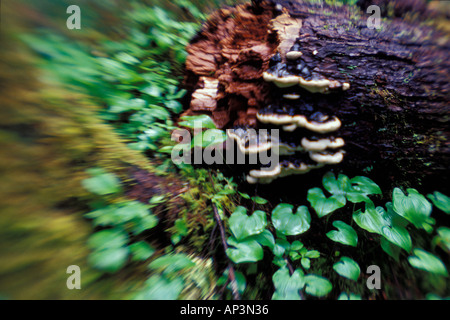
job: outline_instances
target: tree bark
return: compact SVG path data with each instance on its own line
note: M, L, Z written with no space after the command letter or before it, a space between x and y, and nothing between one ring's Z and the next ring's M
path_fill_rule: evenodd
M295 43L302 53L301 58L308 68L308 79L326 79L339 85L332 85L324 92L315 92L295 87L301 97L292 108L310 104L323 113L338 117L342 123L341 128L334 134L345 139L345 158L336 168L350 175L364 172L369 176L387 178L391 183L420 186L428 190L439 189L448 193L448 181L450 146L449 141L449 115L450 63L448 56L450 47L447 17L433 13L424 5L420 7L420 12L410 12L405 1L397 1L392 16L382 17L381 29L369 29L367 22L366 4L361 2L362 11L356 6L332 6L301 1L254 1L250 4L222 9L212 15L189 46L186 68L186 86L189 90L190 105L185 115L204 113L211 115L217 126L224 129L242 125L258 128L263 126L255 115L269 105L282 105L285 93L291 93L293 87L283 88L264 80L264 72L274 70L274 55L281 51L282 63L292 63L283 58ZM207 89L215 84L216 90Z

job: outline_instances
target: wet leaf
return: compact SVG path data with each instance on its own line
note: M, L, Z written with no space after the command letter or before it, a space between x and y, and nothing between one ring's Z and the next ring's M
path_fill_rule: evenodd
M333 265L333 269L340 275L343 277L356 281L359 277L360 275L360 271L361 271L359 266L353 259L343 256L338 262Z
M323 277L311 274L304 276L305 288L305 292L310 295L318 297L323 297L330 293L332 289L332 285L330 281L327 279Z
M433 203L438 209L442 210L445 214L450 214L450 198L445 195L437 191L432 194L428 194L427 196Z
M437 274L445 276L449 276L447 270L445 266L439 258L432 254L421 249L414 249L413 252L414 256L408 257L408 260L411 265L416 268L427 271L431 273Z
M233 262L237 264L242 263L253 262L257 262L263 258L263 250L261 246L257 241L253 239L249 239L238 242L234 237L230 237L227 242L230 246L226 251L226 253Z
M310 227L311 217L308 210L306 206L302 206L298 207L295 215L293 212L293 205L283 203L278 205L273 209L272 214L272 221L273 225L278 232L284 235L296 235L301 234L307 231Z
M228 221L230 229L234 236L238 241L242 240L250 236L258 234L262 232L265 228L267 224L266 213L262 211L258 210L254 212L249 216L247 215L247 211L243 206L239 206L231 215Z
M395 188L393 192L393 210L398 214L403 217L414 225L418 228L424 228L428 221L432 208L431 204L427 201L425 197L419 193L414 189L407 189L408 195L406 196L399 188Z
M326 234L328 238L329 238L334 241L338 242L342 244L356 247L358 240L357 234L356 232L352 227L341 221L338 220L333 222L333 226L337 228L338 230L339 231L333 230L331 231Z
M272 297L273 300L300 300L301 298L299 292L304 286L304 277L303 273L300 269L296 269L291 276L287 267L283 267L274 273L272 278L274 283L275 291Z
M334 195L328 198L326 198L323 192L320 188L313 188L308 190L307 199L316 212L319 218L323 217L335 211L336 210L345 206L346 202L345 196L342 194Z

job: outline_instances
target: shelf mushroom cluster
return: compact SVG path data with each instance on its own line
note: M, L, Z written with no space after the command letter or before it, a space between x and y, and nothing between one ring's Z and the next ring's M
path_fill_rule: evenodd
M245 168L248 183L269 183L275 179L289 175L302 174L321 167L343 162L345 142L342 138L340 113L335 110L335 93L347 90L351 87L339 73L338 79L330 78L335 71L326 57L322 57L322 49L305 40L309 35L307 24L298 16L292 15L281 6L269 1L256 1L222 9L211 16L187 49L189 54L186 61L186 87L191 93L190 107L182 114L188 116L208 114L218 129L226 129L228 136L244 155L258 156L260 160L265 153L275 154L279 157L269 157L269 162L250 163ZM269 129L278 129L277 134Z
M337 164L343 161L344 153L343 148L345 143L342 138L336 136L342 124L338 117L320 109L311 97L315 94L326 94L336 90L349 90L349 84L322 78L310 71L303 58L299 46L296 42L284 57L278 52L270 60L269 69L262 74L265 81L275 83L274 94L280 97L276 103L260 109L256 115L258 122L258 128L277 128L281 133L275 139L266 133L262 136L252 137L246 133L246 129L241 127L233 130L228 130L228 136L236 141L242 153L252 153L265 152L272 148L279 156L279 160L276 165L266 166L251 170L247 176L247 182L252 183L269 183L275 179L296 174L303 174L326 165ZM276 143L278 148L273 148Z

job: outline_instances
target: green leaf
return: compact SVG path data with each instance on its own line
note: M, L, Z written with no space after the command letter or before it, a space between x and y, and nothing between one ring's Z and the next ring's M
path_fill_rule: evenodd
M326 198L323 192L320 188L313 188L308 190L307 199L316 212L319 218L323 217L336 210L345 206L346 202L345 195L341 194L334 195L328 198Z
M155 216L150 214L146 216L138 219L137 219L132 229L133 235L137 235L147 230L154 228L158 223L158 218Z
M302 242L301 244L301 242L297 240L293 242L292 243L290 246L290 250L294 251L298 251L302 249L304 246Z
M150 216L149 207L141 202L135 201L127 201L116 206L114 213L114 217L118 223L122 223L129 222L133 220L139 220L145 217ZM157 219L154 216L153 219Z
M186 236L188 233L188 228L186 222L182 219L180 218L175 221L174 226L177 233L178 234L182 236Z
M301 298L299 291L303 288L304 284L304 277L303 273L300 269L296 269L291 276L287 267L282 267L274 273L272 279L275 287L275 291L272 297L273 300L300 300Z
M213 120L207 115L199 115L197 116L185 116L180 119L184 121L181 121L178 125L183 126L190 128L194 128L213 129L217 129L217 128Z
M343 175L344 174L339 174L338 178L336 179L334 174L330 172L329 172L324 175L324 176L322 180L323 185L326 190L332 194L337 195L341 194L345 194L350 188L350 182L347 176Z
M356 176L349 181L352 185L352 191L354 191L365 194L376 194L381 195L382 193L380 187L374 182L370 179L366 177L362 176Z
M359 202L373 203L371 199L365 194L356 192L350 192L346 194L346 196L347 200L353 203L361 203Z
M82 182L83 187L89 191L95 194L100 195L104 195L117 193L121 191L120 181L114 174L105 172L101 169L96 169L88 171L88 172L95 176L85 179Z
M432 210L431 204L427 201L425 197L419 193L414 189L407 189L408 195L407 197L399 188L395 188L393 192L393 208L396 213L403 217L414 225L418 228L424 228L427 223Z
M232 214L228 220L231 231L236 239L236 240L240 241L250 236L258 234L262 232L265 228L267 224L266 213L262 211L258 210L254 212L251 216L248 217L246 208L239 206Z
M427 196L433 203L438 209L442 210L445 214L450 214L450 198L445 195L437 191L432 194L428 194Z
M382 228L382 234L387 240L396 245L402 248L408 252L410 252L412 248L412 241L410 236L406 228L399 226L386 226Z
M437 231L438 235L433 239L433 243L440 246L445 250L449 252L450 252L450 229L446 227L441 227L437 229Z
M383 226L387 225L383 216L384 209L380 207L374 208L373 204L369 205L366 204L364 212L357 210L353 215L353 219L358 226L363 229L369 232L374 233L381 234Z
M257 196L255 196L251 198L251 200L258 204L264 205L265 204L269 201L267 200Z
M140 300L174 300L178 298L184 287L184 281L180 278L176 278L169 280L163 275L159 275L157 274L150 277L145 283L145 289L137 295L136 295L135 299Z
M260 245L265 246L266 246L270 249L273 250L275 245L275 240L273 234L267 229L262 232L249 238L250 239L257 241Z
M273 249L273 252L276 257L282 257L284 253L290 250L290 245L288 241L284 239L280 238L277 238Z
M332 285L330 281L327 279L323 277L311 274L304 276L305 288L305 292L310 295L318 297L323 297L330 293L332 289Z
M140 63L140 61L131 55L125 52L120 52L114 57L118 60L125 63L130 64L136 64Z
M284 235L288 236L301 234L307 231L310 227L311 217L308 210L306 206L302 206L298 207L295 215L293 212L293 206L289 204L281 203L274 208L272 212L272 221L273 225L278 232Z
M306 269L307 271L310 267L310 262L311 262L309 258L305 257L304 257L302 258L301 259L301 263L302 267Z
M308 251L305 255L305 257L311 258L311 259L315 258L319 258L320 256L320 252L316 250L312 250Z
M356 294L350 293L349 294L344 292L342 292L338 298L338 300L361 300L361 296Z
M111 248L118 248L126 246L129 240L128 235L123 230L119 229L109 229L96 232L89 238L88 242L88 246L93 249L98 250L106 249Z
M328 238L339 243L356 247L358 240L357 234L356 232L352 227L345 223L341 221L338 220L333 222L333 226L337 228L338 230L339 231L333 230L331 231L326 234Z
M353 259L343 256L338 262L333 265L333 269L341 276L355 281L359 278L360 274L360 270L361 271L359 266Z
M176 114L180 113L183 109L183 105L179 102L175 100L168 100L170 101L165 101L164 104L166 107L174 113Z
M89 255L88 260L91 265L95 268L99 269L105 272L113 273L118 271L124 266L128 259L129 253L128 247L110 247L108 248L94 251Z
M244 199L250 199L250 196L248 194L244 193L238 192L240 196L241 195Z
M143 261L147 260L150 256L152 256L155 251L149 244L144 241L140 241L130 245L129 247L132 254L132 260L139 261Z
M231 246L226 251L227 256L235 263L257 262L263 258L263 250L260 244L256 240L252 239L248 239L238 242L234 237L230 237L227 242Z
M439 258L432 254L421 249L414 249L413 252L414 256L408 257L408 260L411 265L416 268L427 271L431 273L437 274L445 276L449 276L445 266Z

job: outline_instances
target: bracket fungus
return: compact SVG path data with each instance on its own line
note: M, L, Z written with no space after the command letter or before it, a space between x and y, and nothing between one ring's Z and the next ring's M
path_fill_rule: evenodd
M188 48L187 68L195 85L192 90L190 106L184 115L192 115L201 112L209 112L218 128L227 129L227 135L238 147L243 154L256 154L271 151L279 155L279 161L268 169L264 167L250 170L247 176L248 183L268 183L277 178L297 174L301 174L328 164L335 164L342 161L344 153L341 149L345 144L343 139L330 135L337 133L341 126L341 122L338 117L318 107L310 98L318 94L330 94L339 89L347 90L350 84L326 78L309 66L301 45L297 40L302 34L302 20L289 15L285 10L263 10L259 15L255 15L252 5L246 4L220 10L210 18L204 27L203 38L196 39ZM283 131L291 137L273 138L267 130L259 130L271 128ZM268 9L271 5L268 1L259 4L264 9ZM226 17L232 17L225 25L217 23ZM245 42L237 43L231 39L245 39ZM306 130L306 136L296 132ZM244 22L247 28L241 28ZM214 28L216 32L208 32Z

